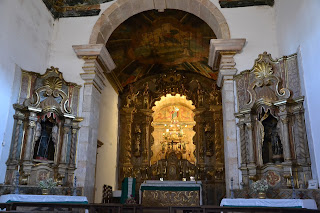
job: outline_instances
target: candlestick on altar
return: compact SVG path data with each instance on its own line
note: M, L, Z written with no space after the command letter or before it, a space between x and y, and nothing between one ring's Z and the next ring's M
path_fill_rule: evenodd
M77 196L76 185L77 187L77 179L75 175L74 180L74 185L73 192L73 196Z
M293 176L292 173L292 169L290 167L290 175Z
M304 188L308 188L307 187L306 175L304 173Z
M292 190L292 199L296 199L296 194L294 185L295 185L293 176L291 174L291 178Z
M16 171L15 187L15 194L19 194L19 176L20 176L18 171Z
M231 199L234 199L234 195L233 186L233 177L231 177L231 191L230 189L231 193Z

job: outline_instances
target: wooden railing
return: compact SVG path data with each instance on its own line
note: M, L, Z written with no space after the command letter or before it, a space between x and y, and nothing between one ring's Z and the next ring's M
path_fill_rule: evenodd
M297 208L283 208L249 207L231 207L209 206L187 207L146 207L139 205L132 205L110 204L80 204L58 203L35 203L16 202L12 203L0 203L0 208L4 209L5 208L7 212L18 212L22 213L33 212L73 212L105 213L212 213L217 212L222 213L234 213L238 212L259 213L265 212L284 213L291 213L295 212L300 213L320 213L320 210L313 210Z

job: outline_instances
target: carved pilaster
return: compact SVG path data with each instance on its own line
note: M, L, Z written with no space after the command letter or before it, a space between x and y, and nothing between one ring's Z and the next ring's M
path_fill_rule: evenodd
M222 107L221 105L217 105L219 106L210 107L213 112L214 128L214 151L216 158L216 163L217 167L220 167L224 165L224 154L222 150L223 150L223 139L222 122Z
M234 181L234 187L235 189L239 188L239 176L237 150L236 128L235 111L234 86L233 77L236 73L237 69L235 68L234 55L241 51L245 43L245 39L233 39L227 40L219 39L215 39L210 41L210 47L209 60L208 64L215 70L219 70L217 85L222 88L222 95L223 117L224 141L224 151L226 170L225 174L227 182L233 177ZM229 187L227 183L226 185L227 192L229 192Z
M97 139L98 135L96 129L98 129L99 123L100 99L101 93L105 86L107 81L106 74L111 72L116 67L104 44L96 44L94 45L75 45L73 48L78 57L84 59L85 63L83 67L84 73L81 74L81 78L85 81L84 88L84 94L82 111L83 111L85 123L80 130L79 144L81 144L81 152L87 154L80 157L82 158L77 161L80 165L77 169L78 174L94 174L95 172L96 159ZM90 202L93 202L94 192L94 175L77 175L78 179L78 183L80 186L84 186L84 193L88 198Z

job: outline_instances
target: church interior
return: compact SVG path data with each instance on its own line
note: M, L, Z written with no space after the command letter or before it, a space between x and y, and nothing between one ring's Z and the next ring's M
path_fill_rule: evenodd
M236 200L242 199L247 202L266 199L279 202L275 207L290 207L289 202L295 207L315 209L320 208L320 156L316 153L320 148L319 115L317 107L320 103L318 96L320 74L317 70L320 29L320 1L315 0L0 0L0 92L1 103L0 108L0 204L12 201L16 194L46 196L58 195L70 202L92 204L110 203L135 204L145 207L198 206L237 206Z

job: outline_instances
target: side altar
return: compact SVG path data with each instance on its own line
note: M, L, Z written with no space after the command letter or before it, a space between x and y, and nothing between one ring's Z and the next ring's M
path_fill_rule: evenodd
M145 206L197 206L202 205L202 181L162 181L148 180L141 184L139 194L139 203Z

